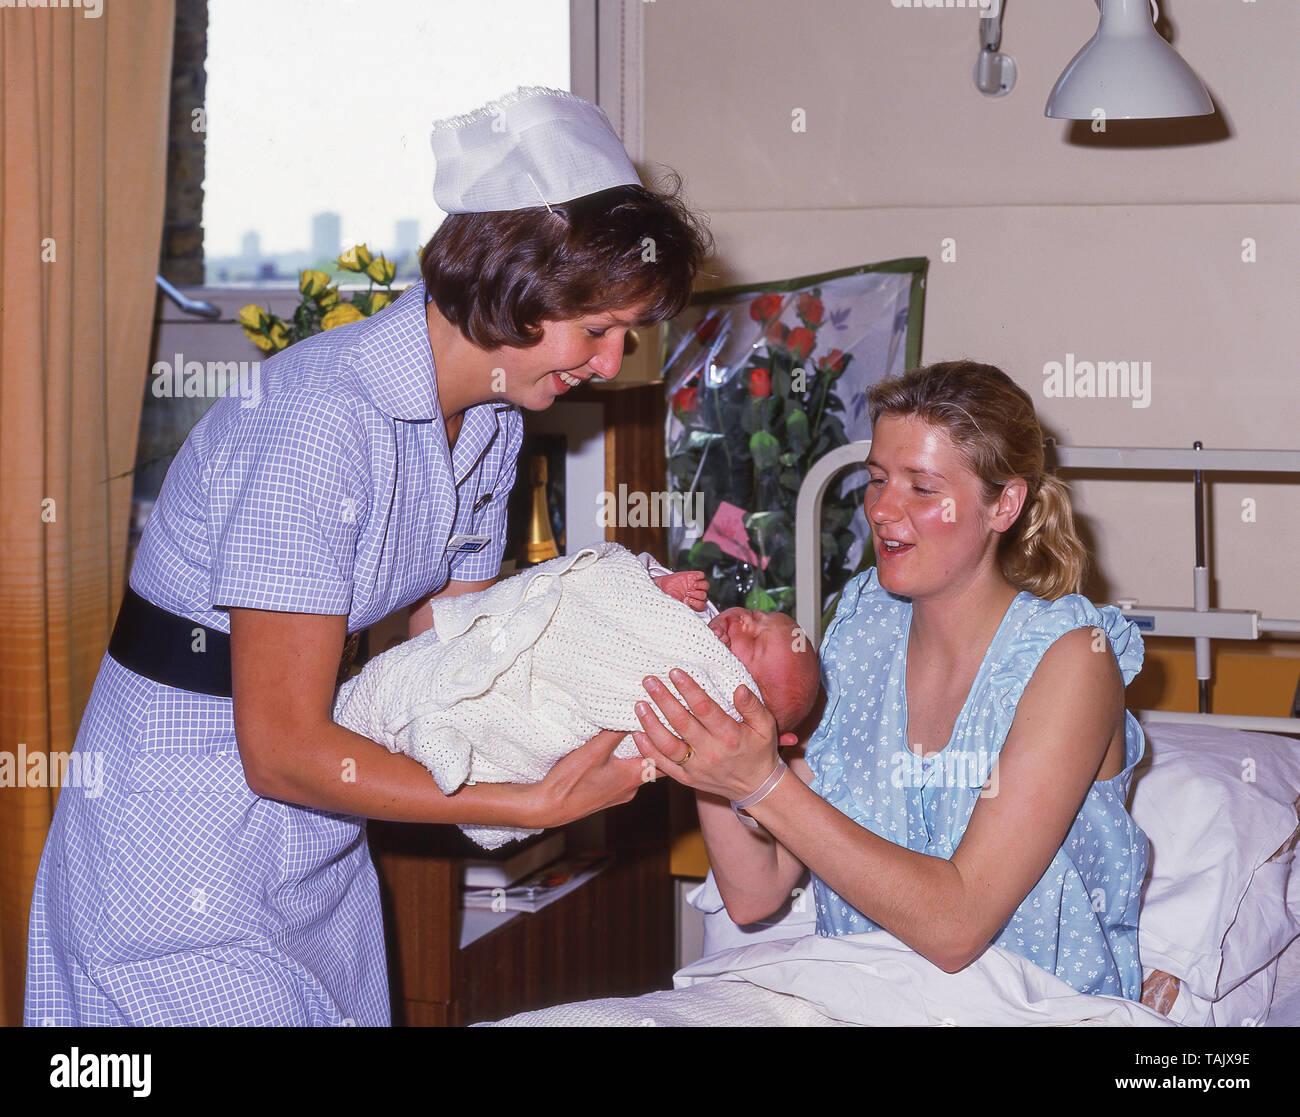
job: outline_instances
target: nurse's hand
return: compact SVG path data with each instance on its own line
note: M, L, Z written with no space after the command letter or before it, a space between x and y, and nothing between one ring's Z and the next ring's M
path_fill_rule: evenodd
M549 828L561 826L598 811L630 801L645 781L643 775L648 765L640 758L617 758L612 755L615 749L629 734L621 730L605 730L565 757L554 766L543 781L529 789L535 815L529 826Z
M660 771L688 787L731 800L742 799L756 790L776 769L779 745L794 745L798 739L794 734L779 735L775 718L746 685L737 688L733 701L744 721L738 723L709 696L685 671L675 670L669 676L690 707L683 706L663 683L652 675L643 681L646 690L676 734L665 727L646 703L637 703L636 712L644 731L633 733L633 738L645 758L652 760Z

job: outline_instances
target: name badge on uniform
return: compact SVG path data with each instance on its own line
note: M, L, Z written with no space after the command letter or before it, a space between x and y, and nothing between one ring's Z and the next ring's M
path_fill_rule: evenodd
M449 539L446 548L446 552L477 553L486 548L492 540L490 535L478 535L463 533L457 533Z

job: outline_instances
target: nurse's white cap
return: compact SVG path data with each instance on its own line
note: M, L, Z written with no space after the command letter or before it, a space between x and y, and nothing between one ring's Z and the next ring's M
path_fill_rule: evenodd
M437 205L447 213L503 211L565 202L619 185L641 184L637 172L603 110L573 93L541 87L522 87L469 113L434 122L431 143L436 164L433 192Z

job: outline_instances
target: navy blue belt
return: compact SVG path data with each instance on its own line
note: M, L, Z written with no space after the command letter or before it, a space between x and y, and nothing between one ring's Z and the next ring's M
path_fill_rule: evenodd
M122 666L148 679L176 688L223 698L232 697L232 675L229 634L187 618L176 615L143 598L128 585L107 650L110 656ZM336 687L348 676L359 645L360 632L354 632L347 638L335 683Z

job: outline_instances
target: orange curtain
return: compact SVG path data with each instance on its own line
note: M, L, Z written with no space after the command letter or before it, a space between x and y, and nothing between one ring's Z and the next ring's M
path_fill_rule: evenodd
M164 203L174 0L84 1L81 7L57 7L0 9L0 426L0 753L8 753L11 776L29 771L20 761L37 753L70 752L123 592L133 469L143 393L148 373ZM8 778L0 788L0 1024L21 1023L29 907L36 870L58 792L56 787L18 787Z

